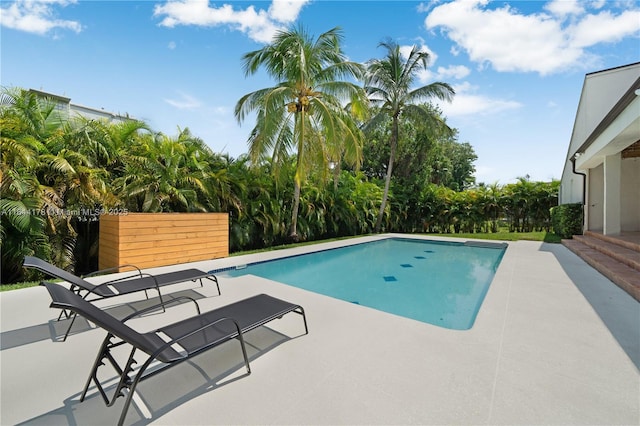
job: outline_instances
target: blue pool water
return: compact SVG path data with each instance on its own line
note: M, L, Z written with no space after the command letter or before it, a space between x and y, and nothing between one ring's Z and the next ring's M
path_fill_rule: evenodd
M400 238L391 238L382 240L259 263L251 264L244 268L227 272L232 276L251 274L383 311L451 329L464 330L471 328L506 248L506 244L482 244L430 241Z

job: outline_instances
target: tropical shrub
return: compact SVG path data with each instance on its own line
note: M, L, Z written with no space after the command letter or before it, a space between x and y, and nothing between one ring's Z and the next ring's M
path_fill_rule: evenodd
M563 238L570 238L574 235L581 235L583 227L583 206L580 202L573 204L564 204L553 207L550 212L552 224L553 232Z

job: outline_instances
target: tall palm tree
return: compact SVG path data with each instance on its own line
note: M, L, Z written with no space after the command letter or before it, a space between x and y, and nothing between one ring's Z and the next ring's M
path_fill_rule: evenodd
M372 104L380 107L377 114L370 120L368 127L378 124L382 120L391 117L390 152L386 175L383 197L375 227L376 232L380 231L387 201L399 136L399 118L403 115L410 119L430 121L446 126L438 116L432 113L429 109L419 105L419 102L435 98L448 101L454 96L454 90L446 83L436 82L420 87L414 88L418 72L423 69L427 69L430 55L414 46L406 58L402 53L399 45L393 41L387 40L378 45L387 49L387 55L382 59L374 59L368 62L365 83L365 89L370 97Z
M297 224L301 186L311 168L321 166L323 170L328 170L328 161L336 161L335 152L342 152L342 160L359 167L362 154L362 135L355 123L354 112L362 118L366 108L366 96L363 89L352 82L343 79L361 78L365 68L360 64L348 61L341 48L342 34L340 28L334 28L322 34L314 41L304 29L299 28L278 32L270 45L243 55L243 68L246 76L254 74L262 67L278 83L274 86L255 91L244 96L236 103L235 114L240 124L250 112L257 112L256 124L249 138L249 153L252 162L257 164L265 156L270 154L276 175L291 152L296 152L296 171L294 179L294 194L291 223L289 234L293 240L298 239ZM336 149L335 143L340 143L340 150ZM343 108L348 102L351 108Z

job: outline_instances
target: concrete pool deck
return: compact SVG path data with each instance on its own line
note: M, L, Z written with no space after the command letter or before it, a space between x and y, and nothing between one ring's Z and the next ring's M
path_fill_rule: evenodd
M608 424L639 425L640 417L640 304L562 245L522 241L510 243L472 329L464 331L450 330L378 311L253 276L220 277L221 297L212 286L184 283L165 290L169 292L197 297L203 312L257 293L266 293L304 306L310 333L305 336L300 316L288 315L246 335L253 374L245 376L238 342L228 343L141 383L125 424L490 424ZM109 425L117 422L124 399L107 408L93 387L83 404L78 398L105 333L80 319L66 342L57 341L68 323L54 321L59 311L48 308L51 299L42 287L0 293L0 424L46 424ZM260 260L380 238L376 236L189 264L205 271ZM188 316L195 310L187 304L131 321L135 328L147 330ZM119 316L144 305L143 296L129 295L97 302ZM150 270L163 271L185 268L180 265Z

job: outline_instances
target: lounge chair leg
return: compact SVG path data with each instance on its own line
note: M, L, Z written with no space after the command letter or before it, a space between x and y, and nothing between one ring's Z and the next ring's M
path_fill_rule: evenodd
M293 312L296 313L302 316L303 318L305 330L305 334L308 334L308 328L307 324L306 315L303 308L299 306L300 311L295 310L291 312Z
M146 362L141 366L133 381L127 386L128 391L124 405L118 422L118 426L122 426L123 425L137 385L142 378L143 374L146 369L151 363L155 359L153 356L148 358Z
M77 315L71 311L69 311L66 309L62 309L59 315L58 320L59 322L62 318L64 314L65 319L69 319L72 315ZM73 283L70 288L70 292L71 291L80 296L81 296L79 287L78 289Z
M114 335L108 334L102 344L95 361L82 393L80 398L80 402L83 402L85 398L87 392L92 380L95 379L97 384L97 371L100 365L104 365L102 361L108 352L109 351L108 347L111 339ZM101 392L102 393L102 391L98 383L98 387ZM103 398L105 397L104 393Z
M128 388L130 383L128 375L132 370L132 366L137 362L133 358L137 348L132 349L129 359L124 369L120 367L115 359L110 353L110 349L124 344L124 341L110 342L115 337L111 334L108 334L103 343L94 363L94 365L88 378L80 398L80 402L83 402L85 398L92 380L107 406L112 406L119 396L124 396L121 392L123 388ZM99 367L105 364L105 359L108 360L120 378L119 382L111 400L109 398L99 380L97 374Z
M240 341L241 346L246 369L247 370L247 374L251 374L251 371L247 353L246 348L245 342L243 336L244 335L240 332L238 335L238 337Z
M221 291L220 289L219 282L216 276L214 274L213 279L215 281L217 288L217 290L219 294L219 296L221 295Z
M110 403L106 404L111 407L115 402L118 397L124 396L123 389L129 389L130 393L132 390L131 385L131 381L128 374L133 371L133 366L137 363L134 358L134 357L137 348L133 348L128 359L127 363L122 372L120 372L120 380L114 392L113 398Z
M63 316L66 318L64 319L68 319L71 317L72 313L71 313L65 309L62 309L57 320L57 321L61 321Z
M68 328L67 329L62 340L62 342L65 342L77 317L77 314L74 313L71 317L71 321Z
M162 295L159 288L157 289L159 294L160 304L162 305L163 313L167 311L166 310L163 299Z
M221 292L218 280L216 276L214 275L209 275L211 276L203 277L214 282L215 282L217 289L219 295L221 295ZM199 278L201 287L203 287L203 278Z

